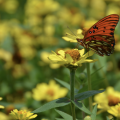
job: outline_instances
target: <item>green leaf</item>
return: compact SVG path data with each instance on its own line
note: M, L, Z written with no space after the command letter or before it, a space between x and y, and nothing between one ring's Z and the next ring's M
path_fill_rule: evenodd
M85 100L83 99L89 98L89 97L94 95L105 91L106 90L90 90L92 91L88 91L80 93L76 95L75 94L75 99L78 101Z
M97 103L94 107L93 112L92 110L91 118L92 120L96 120L96 116L97 108Z
M39 108L33 111L32 112L32 113L36 113L43 112L50 109L62 106L68 105L70 102L71 101L67 98L60 98L49 102L45 104Z
M60 118L59 118L55 118L55 120L65 120Z
M61 115L64 119L65 120L73 120L73 117L70 115L66 113L55 109L56 112ZM76 120L77 120L77 119L76 118Z
M54 78L55 80L65 87L69 90L70 90L70 85L67 83L63 81L56 78Z
M67 83L59 79L55 78L54 77L55 80L65 87L69 90L70 90L70 85ZM78 89L74 88L74 92L77 93L78 91Z
M82 102L74 101L76 102L72 101L75 106L77 107L81 110L88 114L91 114L91 112L86 108Z
M114 88L116 91L120 91L120 81L118 81L116 85L115 84Z

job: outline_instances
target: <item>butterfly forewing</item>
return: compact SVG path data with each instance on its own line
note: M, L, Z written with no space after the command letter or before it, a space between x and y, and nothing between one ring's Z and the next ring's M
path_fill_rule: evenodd
M86 32L84 40L85 39L88 37L96 35L102 35L113 36L114 32L114 30L119 20L119 16L117 14L114 14L107 16L100 20L95 24Z

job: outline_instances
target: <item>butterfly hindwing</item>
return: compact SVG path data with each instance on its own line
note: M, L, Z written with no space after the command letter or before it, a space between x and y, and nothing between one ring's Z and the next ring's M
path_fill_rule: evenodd
M87 38L85 42L85 46L89 45L88 46L89 48L94 51L101 56L105 55L108 56L113 53L115 42L114 37L106 36L101 36L103 35L99 36L95 36Z

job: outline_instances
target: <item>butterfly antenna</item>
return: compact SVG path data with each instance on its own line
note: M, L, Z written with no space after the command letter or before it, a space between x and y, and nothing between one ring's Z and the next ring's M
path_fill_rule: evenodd
M77 37L69 27L67 26L68 29Z

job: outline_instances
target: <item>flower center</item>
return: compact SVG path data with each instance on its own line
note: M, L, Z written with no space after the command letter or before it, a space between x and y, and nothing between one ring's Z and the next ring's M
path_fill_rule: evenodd
M110 106L114 106L118 104L119 102L120 104L120 99L119 98L112 95L109 95L108 98L108 102L109 100L108 105Z
M22 111L18 111L18 114L23 114Z
M47 92L48 95L53 96L54 96L54 91L51 89L50 88Z
M78 50L77 50L71 49L73 50L68 50L64 53L68 54L73 58L74 62L79 60L80 56L80 52L79 54Z

